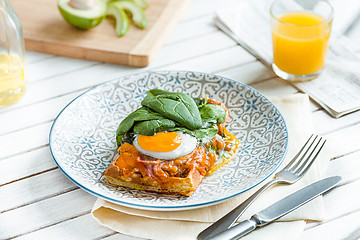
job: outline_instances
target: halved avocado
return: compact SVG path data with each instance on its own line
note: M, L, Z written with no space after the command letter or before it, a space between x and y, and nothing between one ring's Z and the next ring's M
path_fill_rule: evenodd
M128 1L115 1L110 3L113 4L117 5L117 7L124 9L126 12L130 14L133 22L136 26L143 29L146 27L147 23L147 19L145 14L142 8L136 5L132 2Z
M116 22L115 31L118 36L121 37L124 35L125 35L129 28L129 19L127 15L124 10L115 4L113 3L109 3L108 6L106 13L107 16L112 16L115 18Z
M90 9L78 9L73 7L69 5L70 0L58 0L58 7L61 14L67 22L71 25L81 29L89 29L94 27L101 23L104 18L105 18L107 5L105 0L96 0L96 3L94 7Z

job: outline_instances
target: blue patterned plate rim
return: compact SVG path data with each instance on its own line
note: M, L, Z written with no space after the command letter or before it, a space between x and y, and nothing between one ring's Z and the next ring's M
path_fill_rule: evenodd
M51 127L49 135L49 146L51 154L56 164L63 173L67 177L75 184L84 190L93 195L113 203L132 208L145 210L162 211L174 211L187 210L210 206L217 204L236 196L256 186L265 180L276 171L283 161L288 150L288 145L289 137L286 123L281 113L273 103L266 97L257 90L243 83L233 80L229 78L220 76L215 74L202 72L181 70L161 70L157 71L149 71L126 75L101 83L87 90L72 100L63 108L55 119ZM111 196L110 197L75 179L72 174L67 171L62 165L62 162L57 159L54 150L53 142L54 134L54 128L64 112L75 102L95 90L110 83L131 77L136 77L136 76L166 73L185 73L201 74L216 77L231 82L235 85L240 85L257 94L266 100L276 111L279 115L283 124L283 129L286 134L283 152L281 156L271 170L259 180L246 187L227 196L220 196L216 199L208 201L197 203L178 205L168 204L170 205L158 205L150 203L136 203ZM144 194L154 194L145 192ZM160 88L159 86L154 88Z

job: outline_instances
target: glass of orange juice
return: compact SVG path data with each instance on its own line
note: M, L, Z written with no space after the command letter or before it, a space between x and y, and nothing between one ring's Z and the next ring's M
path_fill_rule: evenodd
M333 7L325 0L277 0L272 5L270 10L273 47L273 71L280 77L286 80L295 81L305 81L310 80L318 76L324 67L333 17Z

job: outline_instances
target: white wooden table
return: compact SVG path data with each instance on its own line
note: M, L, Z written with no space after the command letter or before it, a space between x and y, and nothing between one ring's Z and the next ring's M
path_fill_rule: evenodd
M57 114L74 98L89 88L122 75L149 70L163 70L167 69L203 71L218 74L248 84L268 96L297 93L296 89L289 84L277 78L258 61L221 32L215 28L212 21L215 9L230 4L235 4L236 0L217 1L213 0L194 0L150 66L141 69L69 58L27 51L27 78L29 82L28 91L21 101L10 107L0 110L0 239L14 238L19 239L135 239L117 233L100 225L91 217L90 212L96 198L73 184L56 166L49 151L48 137L50 128ZM318 133L333 141L334 147L327 175L340 175L343 179L340 185L324 196L326 212L325 222L307 224L303 239L359 239L360 232L360 111L351 114L338 119L333 119L317 105L312 102L312 116ZM346 34L355 41L360 42L360 21Z

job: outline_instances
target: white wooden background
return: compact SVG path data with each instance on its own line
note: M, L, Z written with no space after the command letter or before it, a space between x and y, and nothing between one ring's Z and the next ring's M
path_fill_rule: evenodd
M194 0L150 66L143 68L134 68L97 62L74 59L27 51L27 78L29 82L28 91L21 101L10 107L0 110L0 239L131 239L135 238L122 235L99 225L90 217L90 211L96 198L82 190L65 177L55 164L49 151L48 138L50 128L53 121L62 108L74 98L91 87L126 74L143 71L172 69L179 70L191 70L215 73L248 84L268 96L297 93L296 89L289 84L277 78L259 62L213 26L212 20L216 9L231 4L236 4L237 0ZM327 217L325 222L307 224L303 239L358 239L360 235L360 111L336 120L312 102L312 113L317 132L335 143L327 175L341 175L343 179L340 185L324 196ZM346 34L355 41L360 42L360 21Z

